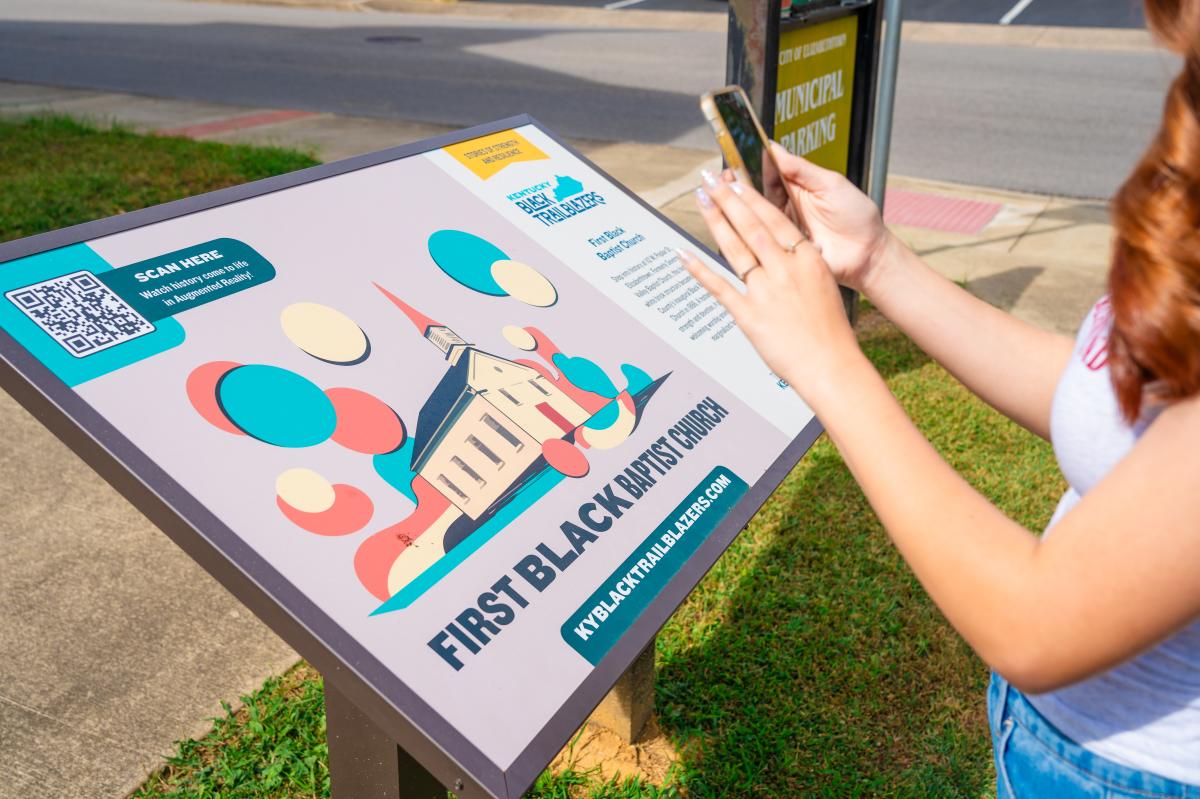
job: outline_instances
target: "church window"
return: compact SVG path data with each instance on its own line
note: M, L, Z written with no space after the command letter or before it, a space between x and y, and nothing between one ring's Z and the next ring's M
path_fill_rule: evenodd
M515 405L521 405L520 401L516 398L504 388L500 388L499 392Z
M438 481L444 485L461 500L465 503L469 501L469 499L467 495L443 474L439 474Z
M537 390L545 396L550 396L550 392L549 392L536 380L532 380L528 382L530 382L534 387Z
M482 420L487 426L501 437L516 450L521 450L524 445L516 436L489 414L484 413Z
M471 467L458 456L453 456L450 460L479 485L481 488L486 486L486 481Z
M468 435L467 442L492 462L496 466L499 468L504 468L504 461L499 458L494 452L476 437L473 435Z

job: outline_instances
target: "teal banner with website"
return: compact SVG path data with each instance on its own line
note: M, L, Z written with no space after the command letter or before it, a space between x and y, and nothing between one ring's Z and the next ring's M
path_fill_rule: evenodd
M570 646L593 665L597 665L694 553L748 489L748 484L726 467L719 466L687 494L685 498L571 616L562 626L561 635Z

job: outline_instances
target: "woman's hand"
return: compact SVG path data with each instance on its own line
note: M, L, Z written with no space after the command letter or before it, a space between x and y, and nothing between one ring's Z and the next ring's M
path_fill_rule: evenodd
M690 253L680 253L689 272L725 307L775 373L788 381L815 408L816 395L834 384L836 371L864 360L846 316L838 285L822 255L786 215L746 184L723 182L704 172L706 187L697 191L702 216L735 273L746 283L744 294Z
M878 209L869 198L841 174L823 168L791 153L773 141L771 150L795 206L800 212L801 222L822 254L838 283L864 293L873 270L886 258L888 249L896 243L884 225Z

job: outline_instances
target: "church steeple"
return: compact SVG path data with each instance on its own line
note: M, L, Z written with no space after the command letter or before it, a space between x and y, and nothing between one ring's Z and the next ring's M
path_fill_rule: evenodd
M403 312L416 327L421 335L426 336L429 327L444 327L440 323L416 310L377 283L372 283L376 288Z
M421 313L375 282L375 287L404 313L417 329L419 333L441 351L451 364L456 364L461 355L472 345L448 327Z

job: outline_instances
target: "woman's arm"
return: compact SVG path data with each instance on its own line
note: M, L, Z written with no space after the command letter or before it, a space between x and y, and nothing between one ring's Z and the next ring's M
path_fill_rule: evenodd
M948 466L911 422L864 357L817 391L806 395L896 545L936 604L982 659L1021 689L1035 694L1063 686L1105 670L1141 652L1200 615L1200 491L1200 401L1194 400L1164 412L1125 460L1041 541L1004 515Z
M925 351L989 404L1036 434L1048 439L1051 398L1073 346L1068 338L1043 331L993 307L937 274L884 227L877 210L867 197L839 173L823 169L776 146L771 148L805 223L838 282L861 292ZM782 236L794 229L789 220L751 191L746 198L758 215Z
M862 293L926 352L978 396L1023 427L1049 441L1051 405L1056 386L1072 352L1072 341L1067 337L1043 330L988 304L935 272L894 236L885 253L869 274Z
M1074 682L1131 657L1200 615L1200 491L1200 399L1181 403L1161 414L1130 455L1041 541L1006 517L948 466L912 424L860 349L845 318L834 278L816 248L803 243L790 254L748 203L725 186L715 186L705 216L736 273L745 276L745 294L688 254L684 257L692 274L724 304L776 373L786 378L817 413L896 544L932 598L981 657L1019 687L1035 693Z

